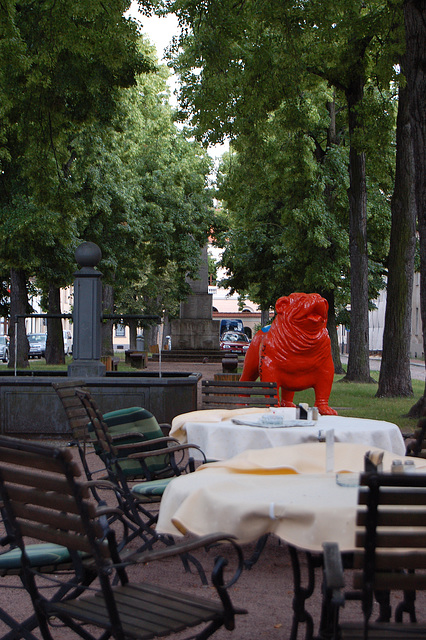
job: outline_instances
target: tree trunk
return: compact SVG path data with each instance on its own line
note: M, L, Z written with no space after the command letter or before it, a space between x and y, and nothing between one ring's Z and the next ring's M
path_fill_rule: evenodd
M136 340L137 334L138 324L136 319L130 319L129 322L129 346L130 350L136 350Z
M267 309L261 309L261 321L260 319L261 325L262 327L266 326L270 324L270 310L269 308Z
M145 347L148 351L149 347L149 346L159 344L158 325L150 325L144 329L145 343Z
M334 292L330 292L322 293L323 297L327 300L329 306L327 322L327 327L331 343L331 349L334 368L336 374L343 374L344 370L342 366L338 341L337 328L335 309L335 305Z
M357 382L371 382L369 367L368 278L367 227L367 200L365 154L358 152L353 143L354 135L359 126L358 122L357 109L363 97L364 79L360 75L352 80L346 92L348 106L350 146L349 159L349 168L350 186L348 190L349 204L349 231L351 278L351 337L346 380Z
M404 66L410 103L410 118L412 145L413 143L415 194L418 222L420 249L420 288L421 314L423 326L423 349L426 354L426 179L425 155L426 141L426 51L425 47L426 37L426 9L425 0L404 0L404 13L406 44L406 49L404 57ZM423 396L409 412L414 417L421 415L426 407L426 388Z
M113 320L103 320L101 324L101 354L104 356L114 356L113 343ZM114 290L112 286L107 284L102 284L102 313L105 315L112 315L114 312Z
M27 280L26 275L23 270L11 268L10 273L11 282L10 301L10 350L8 368L15 368L15 331L17 325L17 348L16 366L20 369L29 367L28 357L29 345L26 335L25 324L25 318L16 318L17 315L26 315L28 311Z
M414 192L414 166L410 131L409 98L407 88L400 88L399 95L396 137L396 165L394 190L391 203L392 219L388 268L387 296L382 357L377 397L413 396L410 367L411 316L414 266L416 239L416 210Z
M46 364L60 365L65 363L64 344L62 325L62 318L47 318L47 323L46 360ZM50 284L48 294L48 314L61 314L60 297L60 289L52 284Z
M338 341L335 307L335 300L334 291L330 291L322 294L327 301L329 305L327 323L327 327L330 338L333 363L336 374L343 374L344 370L341 362L340 351ZM335 97L333 92L333 100L327 103L327 108L329 115L329 125L327 133L327 150L339 143L338 137L336 131L336 112ZM335 189L333 184L325 184L324 193L328 209L332 212L334 205L334 194Z

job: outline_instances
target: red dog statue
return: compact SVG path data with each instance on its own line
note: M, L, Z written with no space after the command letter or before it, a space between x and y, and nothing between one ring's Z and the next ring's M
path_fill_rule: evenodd
M336 411L328 406L328 402L334 375L334 366L331 353L331 345L327 327L328 302L318 294L293 293L289 296L279 298L275 306L277 314L269 328L263 328L256 333L246 354L241 381L255 381L259 376L261 381L276 381L278 388L281 388L281 406L293 406L294 392L313 387L315 391L315 405L321 415L337 415Z

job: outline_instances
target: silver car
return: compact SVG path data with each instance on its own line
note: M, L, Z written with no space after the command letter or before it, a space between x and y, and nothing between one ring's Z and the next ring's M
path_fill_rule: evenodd
M0 335L0 358L4 363L8 363L9 359L9 340L8 336L4 335Z
M45 357L47 333L34 333L27 336L29 344L29 352L28 354L29 358L40 358Z

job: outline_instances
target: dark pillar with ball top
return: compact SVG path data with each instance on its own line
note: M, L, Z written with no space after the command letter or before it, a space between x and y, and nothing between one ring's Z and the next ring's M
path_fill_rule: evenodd
M68 376L75 377L97 377L105 375L106 367L100 360L101 354L101 324L102 302L102 287L101 283L102 273L95 268L102 258L101 250L97 245L91 242L84 242L75 250L75 259L80 268L74 275L73 342L73 361L68 368Z

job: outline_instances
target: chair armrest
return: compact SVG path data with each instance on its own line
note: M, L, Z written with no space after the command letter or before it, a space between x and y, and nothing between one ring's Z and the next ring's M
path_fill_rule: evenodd
M135 440L135 444L144 443L146 442L146 440L143 435L143 434L136 432L119 432L121 433L113 434L109 433L111 440L115 443L120 441L131 437L131 438Z
M323 542L323 549L324 577L324 584L325 590L331 594L331 602L335 605L340 606L344 606L344 598L343 594L344 582L343 567L341 554L337 543L331 542Z
M408 436L404 443L406 447L405 456L407 456L414 455L414 451L416 447L417 443L417 439L413 437L412 433L409 438Z
M182 543L178 543L156 550L145 551L141 553L130 550L126 553L121 552L121 557L125 562L129 561L130 564L135 563L140 563L144 564L178 555L189 553L201 548L209 547L220 542L234 542L235 536L223 533L215 533L192 539Z
M230 577L225 583L224 571L228 564L228 560L221 556L215 556L214 565L211 576L212 585L215 588L224 608L225 614L225 618L224 623L226 628L231 631L234 627L234 613L248 613L245 609L235 609L232 604L227 590L236 583L243 571L244 565L244 558L240 547L235 541L235 537L224 533L214 533L182 543L172 545L160 550L151 550L143 553L133 552L124 559L122 551L121 558L125 564L141 563L146 564L158 560L166 559L177 555L184 556L190 554L195 550L203 548L207 550L211 547L224 542L229 543L233 548L236 554L236 566L234 566L227 571Z
M160 425L159 425L165 437L168 437L171 429L171 424L167 423L160 423Z
M154 561L166 559L174 556L187 554L201 548L208 549L220 543L230 543L234 549L237 556L237 566L230 581L223 587L228 588L236 582L242 573L244 566L244 560L242 551L240 547L235 541L235 536L219 532L195 538L183 543L179 543L160 549L147 551L140 553L130 550L126 553L121 552L121 557L124 562L130 564L139 563L146 564ZM223 560L223 558L216 558L216 560Z
M134 450L140 447L142 451L148 446L157 445L161 445L176 444L176 445L180 444L178 440L172 437L167 437L157 438L149 440L142 440L134 442L129 443L117 444L117 441L134 436L135 434L128 433L130 434L120 434L120 436L115 436L113 439L113 443L117 450ZM167 447L164 447L163 452L164 454L164 449Z
M197 445L189 443L180 444L172 446L165 448L160 449L141 452L132 453L127 456L128 459L142 459L158 455L166 455L191 449L195 449L199 451L202 455L203 460L204 464L207 461L204 453L201 448ZM122 448L118 448L120 452Z
M102 479L92 480L85 482L85 486L88 486L89 488L102 489L107 490L105 489L110 489L115 491L117 490L117 486L112 482L105 478L100 478Z

